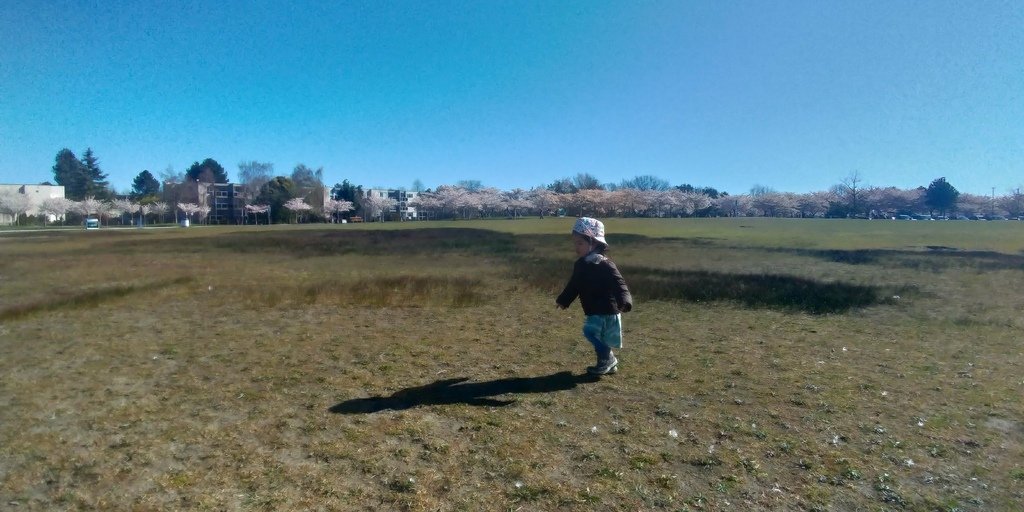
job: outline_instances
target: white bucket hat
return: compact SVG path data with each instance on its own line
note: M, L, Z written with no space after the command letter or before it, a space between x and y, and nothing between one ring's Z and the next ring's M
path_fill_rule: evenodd
M607 247L608 244L605 238L605 229L603 223L597 219L586 217L582 217L577 219L572 231L579 234L589 237L595 241L600 243Z

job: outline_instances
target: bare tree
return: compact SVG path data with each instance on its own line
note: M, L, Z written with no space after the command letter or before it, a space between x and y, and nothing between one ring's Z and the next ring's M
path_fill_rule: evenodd
M843 206L847 216L855 215L866 212L863 206L862 190L864 186L863 179L858 171L853 171L837 185L832 187L832 191L840 205Z
M623 188L627 188L639 190L667 190L671 185L665 180L652 175L641 175L628 180L623 180L618 187Z
M239 175L239 182L241 186L243 198L247 202L252 201L259 193L261 186L273 178L274 168L273 163L267 163L254 161L242 162L238 163Z
M460 180L456 183L456 187L464 189L468 192L475 192L485 188L480 180Z
M160 173L161 182L164 184L179 184L184 182L185 178L185 172L176 172L173 167L173 166L169 165L166 169Z
M601 189L603 188L597 178L588 173L578 173L572 180L573 185L577 191L588 190Z

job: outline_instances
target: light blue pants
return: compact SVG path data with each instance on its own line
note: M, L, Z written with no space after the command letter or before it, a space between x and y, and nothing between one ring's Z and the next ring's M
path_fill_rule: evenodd
M590 315L586 316L583 328L583 334L585 338L593 344L599 360L605 360L609 358L613 348L622 348L621 317L620 313L614 315Z

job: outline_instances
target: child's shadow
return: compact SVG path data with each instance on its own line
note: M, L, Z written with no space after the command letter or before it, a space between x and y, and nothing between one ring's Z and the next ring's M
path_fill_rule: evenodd
M569 370L546 376L499 379L476 383L467 383L468 377L441 380L422 386L408 388L397 391L390 396L363 398L347 400L330 407L329 412L347 414L370 413L386 410L401 410L426 405L463 404L477 406L505 406L514 403L516 399L500 400L492 398L504 394L545 393L572 389L581 383L596 382L600 378L589 375L573 375Z

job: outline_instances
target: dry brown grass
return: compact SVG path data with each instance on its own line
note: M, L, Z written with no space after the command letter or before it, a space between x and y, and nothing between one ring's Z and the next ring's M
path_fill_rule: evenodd
M1024 498L1024 408L1021 404L1024 276L1015 252L955 253L873 245L868 255L837 248L760 246L747 239L613 237L614 257L637 296L637 309L625 317L626 341L620 374L598 380L581 376L593 353L579 334L581 313L554 309L553 293L567 275L572 259L566 236L456 230L360 231L341 228L322 230L256 230L206 229L62 234L43 238L3 238L0 252L0 506L31 510L767 510L1013 510ZM812 293L836 283L867 291L874 299L832 312L816 310L749 285L758 276L781 286L810 282ZM514 226L515 231L562 232L560 220ZM711 285L725 289L696 297L670 290ZM763 300L742 301L737 288Z

